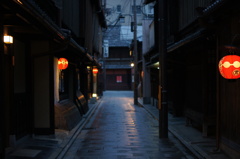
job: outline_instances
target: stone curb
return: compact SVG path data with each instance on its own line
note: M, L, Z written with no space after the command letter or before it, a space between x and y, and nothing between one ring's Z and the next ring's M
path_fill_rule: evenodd
M195 145L192 145L190 141L186 141L182 136L177 133L171 125L168 126L168 131L174 135L182 144L186 146L186 148L194 154L197 158L202 159L212 159L212 157L211 157L201 150L202 149ZM145 107L143 103L138 102L138 105L144 108L151 116L157 120L159 120L158 117L157 117L149 110Z
M53 152L49 158L50 159L59 159L63 158L66 153L71 146L78 135L81 131L82 129L88 121L93 115L93 114L97 108L100 104L102 100L102 98L100 98L88 112L88 113L84 115L82 119L79 123L69 134L63 141L57 149Z

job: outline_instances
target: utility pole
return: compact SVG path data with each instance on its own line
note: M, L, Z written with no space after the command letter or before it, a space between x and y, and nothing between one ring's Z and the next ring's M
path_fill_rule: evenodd
M106 91L106 61L104 55L103 58L103 91Z
M104 0L104 9L106 9L106 0Z
M109 54L109 44L108 40L103 40L103 80L104 78L103 83L104 85L103 90L106 91L106 58L108 58Z
M137 44L137 22L136 11L137 13L136 4L136 0L133 0L134 16L134 55L133 53L134 57L134 105L138 105L138 59Z
M103 91L106 91L106 62L105 51L106 47L105 49L106 45L105 47L105 42L103 39L103 46L104 44L103 49ZM106 10L106 0L104 0L103 8L105 12Z
M166 37L167 27L167 0L157 0L157 19L158 31L159 29L157 36L158 41L159 61L160 66L159 73L159 137L162 138L168 138L168 107L167 88L167 79L166 81L167 74L166 67L167 63L166 60L167 48L166 41L167 35Z

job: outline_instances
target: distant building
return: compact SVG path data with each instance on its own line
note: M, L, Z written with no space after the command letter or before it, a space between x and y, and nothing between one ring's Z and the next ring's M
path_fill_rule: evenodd
M103 70L102 79L105 79L106 83L102 80L104 86L104 82L105 84L105 89L110 90L132 90L133 86L132 85L134 81L133 67L131 67L131 63L134 62L133 49L132 45L133 37L133 29L134 21L133 14L134 16L133 0L124 0L120 1L112 0L106 0L106 4L105 13L108 29L104 33L104 40L108 40L109 52L108 56L103 58ZM144 15L146 8L142 5L141 0L136 0L137 29L137 39L139 44L142 40L142 19L147 16L151 16L154 14L150 10ZM138 46L141 53L140 45Z

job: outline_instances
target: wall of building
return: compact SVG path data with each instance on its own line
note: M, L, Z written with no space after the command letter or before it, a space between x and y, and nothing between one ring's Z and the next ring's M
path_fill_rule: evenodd
M218 73L219 85L219 92L218 96L220 112L220 119L221 123L220 127L222 147L224 151L226 151L231 157L235 159L240 157L240 136L238 135L240 132L240 122L239 118L240 106L239 108L240 103L240 99L239 97L240 93L239 86L240 82L239 79L233 80L229 80L224 78ZM230 12L233 13L227 16L229 17L223 17L219 23L217 28L218 32L218 42L219 52L218 61L223 57L229 54L233 54L240 55L240 50L238 49L232 52L226 48L228 43L232 43L235 48L239 46L240 25L236 20L240 18L240 12Z
M55 130L54 129L51 125L53 121L52 116L53 103L51 101L54 99L51 99L52 95L51 92L53 84L53 78L50 76L53 70L53 65L51 65L53 60L51 55L41 55L43 56L39 55L43 53L49 52L49 41L34 41L36 42L32 42L31 49L32 56L36 56L33 60L33 77L34 81L33 86L33 90L34 98L33 96L34 112L34 128L38 131L47 131L43 133L53 133L51 132Z
M32 110L30 104L31 95L30 94L31 85L30 78L31 73L30 68L31 64L28 58L27 45L23 42L22 42L15 38L14 43L14 74L13 78L14 82L14 102L12 112L14 114L19 114L13 117L16 122L13 123L12 134L12 138L13 136L17 140L26 135L30 133L32 124L31 119ZM12 143L16 142L17 141L12 141Z
M184 28L188 25L192 23L199 15L198 10L197 11L198 7L200 9L205 7L211 4L212 1L210 0L200 0L196 1L186 0L183 2L179 1L179 13L178 13L180 18L179 19L179 28L180 30ZM172 18L174 18L173 16Z
M107 78L106 89L109 90L131 90L131 70L129 69L108 69L106 73Z
M214 135L216 130L217 137L216 139L220 144L221 150L226 152L232 158L239 158L240 150L240 139L238 134L240 130L239 124L240 125L238 116L240 100L239 99L239 90L237 89L239 85L239 80L227 80L220 76L218 70L218 61L224 56L228 54L239 54L239 52L229 53L229 49L227 45L231 44L239 48L239 24L237 20L240 16L238 9L239 2L235 1L213 1L204 0L196 2L190 1L179 2L179 28L174 40L178 42L184 41L186 36L190 35L189 38L190 40L182 45L177 45L176 50L169 52L175 56L179 56L180 61L173 57L169 61L173 62L169 72L172 72L170 76L172 79L170 85L171 90L170 94L174 105L181 104L181 100L171 91L178 89L179 94L182 95L180 89L183 89L184 93L184 106L183 108L187 117L191 118L200 124L199 130L203 132L203 135L211 134L210 128L215 126L212 134ZM171 88L176 84L178 79L174 77L174 72L177 72L179 66L183 66L182 69L183 73L181 78L185 78L181 81L185 84L183 88L179 87ZM192 38L198 29L206 29L207 32L200 34L196 38ZM209 129L206 132L206 124ZM189 115L188 109L192 110ZM220 129L215 129L217 126ZM197 19L199 15L201 18Z
M146 103L150 103L151 97L151 90L150 73L150 68L146 66L147 61L146 60L144 57L144 54L148 52L150 48L154 45L154 38L152 34L153 33L154 35L154 29L155 28L151 27L154 23L153 24L153 19L144 19L143 21L142 19L143 33L142 52L142 58L143 64L142 62L143 72L142 84L143 90L143 102Z
M133 21L133 9L132 11L133 1L131 0L123 0L119 1L113 0L106 0L106 12L107 16L106 17L107 21L107 25L114 25L117 20L118 22L118 18L120 14L124 16L125 17L125 21L120 24L127 26L130 26L131 21ZM140 0L136 0L136 4L137 6L141 6L139 9L139 13L142 9L143 11L142 5L142 1ZM141 24L141 20L143 17L142 12L141 14L137 14L137 20L138 24ZM119 10L117 6L120 6L120 10Z
M71 28L72 32L72 34L74 34L78 37L80 35L80 31L79 29L82 22L80 21L80 17L79 17L81 9L80 11L79 7L80 9L80 4L79 0L73 0L69 1L67 0L63 0L62 3L61 10L62 22L63 28ZM72 16L69 16L70 15Z

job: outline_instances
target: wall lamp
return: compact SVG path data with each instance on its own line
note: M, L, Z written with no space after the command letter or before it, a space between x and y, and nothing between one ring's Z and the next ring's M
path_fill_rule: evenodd
M134 67L134 63L132 61L130 65L132 66L130 67Z
M13 37L9 35L5 35L3 39L4 43L7 44L12 44L13 42Z

